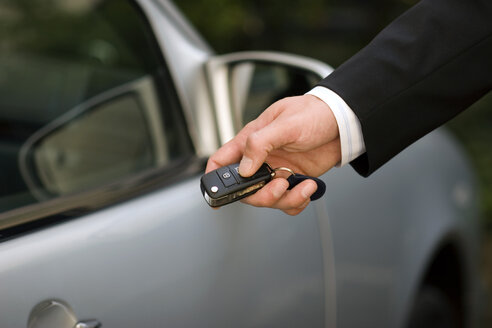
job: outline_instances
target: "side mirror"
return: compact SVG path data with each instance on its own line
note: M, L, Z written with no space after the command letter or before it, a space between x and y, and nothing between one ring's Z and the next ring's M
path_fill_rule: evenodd
M160 123L161 118L153 83L150 77L145 77L104 92L81 103L35 133L27 140L20 150L19 161L22 176L31 193L37 198L41 200L76 192L115 181L144 169L154 167L168 160L168 154L165 142L165 135Z
M206 64L206 70L214 105L221 143L227 142L246 124L257 117L264 110L274 102L285 97L303 94L311 89L318 81L331 73L333 69L329 66L317 60L295 55L271 52L240 52L211 58Z

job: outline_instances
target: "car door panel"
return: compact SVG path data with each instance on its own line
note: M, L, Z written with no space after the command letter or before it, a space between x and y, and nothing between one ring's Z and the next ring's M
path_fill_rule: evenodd
M301 217L287 217L278 212L251 208L238 204L215 211L208 208L200 195L197 178L65 223L4 242L0 246L2 284L0 288L0 308L10 315L0 317L0 327L24 327L33 306L46 299L62 299L71 306L78 318L96 318L106 326L140 327L167 326L191 327L200 326L227 327L281 327L292 324L323 327L324 317L324 287L322 259L317 220L311 208Z

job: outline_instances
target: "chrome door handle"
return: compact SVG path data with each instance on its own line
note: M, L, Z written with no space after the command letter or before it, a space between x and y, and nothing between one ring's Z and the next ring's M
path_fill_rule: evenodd
M94 319L78 321L71 307L65 302L61 300L45 300L34 307L29 317L27 328L99 328L102 326L100 322Z
M83 321L79 321L74 327L75 328L99 328L102 326L101 323L96 320L87 320Z

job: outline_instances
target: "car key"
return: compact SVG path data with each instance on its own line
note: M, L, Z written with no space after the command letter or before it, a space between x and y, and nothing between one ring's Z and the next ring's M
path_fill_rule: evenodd
M264 163L260 168L253 176L246 178L239 175L239 163L235 163L212 171L202 176L200 185L202 193L207 203L212 207L216 207L228 204L246 197L255 193L275 177L278 171L284 171L290 174L287 180L289 184L288 190L290 190L306 179L310 179L317 183L317 191L311 195L310 199L313 201L322 197L326 190L326 185L321 179L309 176L294 173L291 169L283 167L272 169L268 163Z
M235 163L212 171L202 176L200 185L202 193L206 201L210 206L215 207L222 206L241 199L253 194L269 182L275 176L275 171L266 163L262 164L259 170L252 176L246 178L239 175L239 163Z

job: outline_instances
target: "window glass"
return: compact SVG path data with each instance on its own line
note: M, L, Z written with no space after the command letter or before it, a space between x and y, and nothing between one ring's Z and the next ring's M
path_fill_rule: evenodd
M300 95L310 90L319 80L319 76L311 72L290 66L274 63L250 62L246 61L234 65L230 71L230 76L232 95L232 103L235 113L237 129L240 128L252 120L258 117L267 107L276 101L285 97Z
M160 53L142 13L130 1L120 0L105 1L95 0L0 0L0 212L61 195L71 194L116 181L145 170L164 166L191 153L192 149Z

